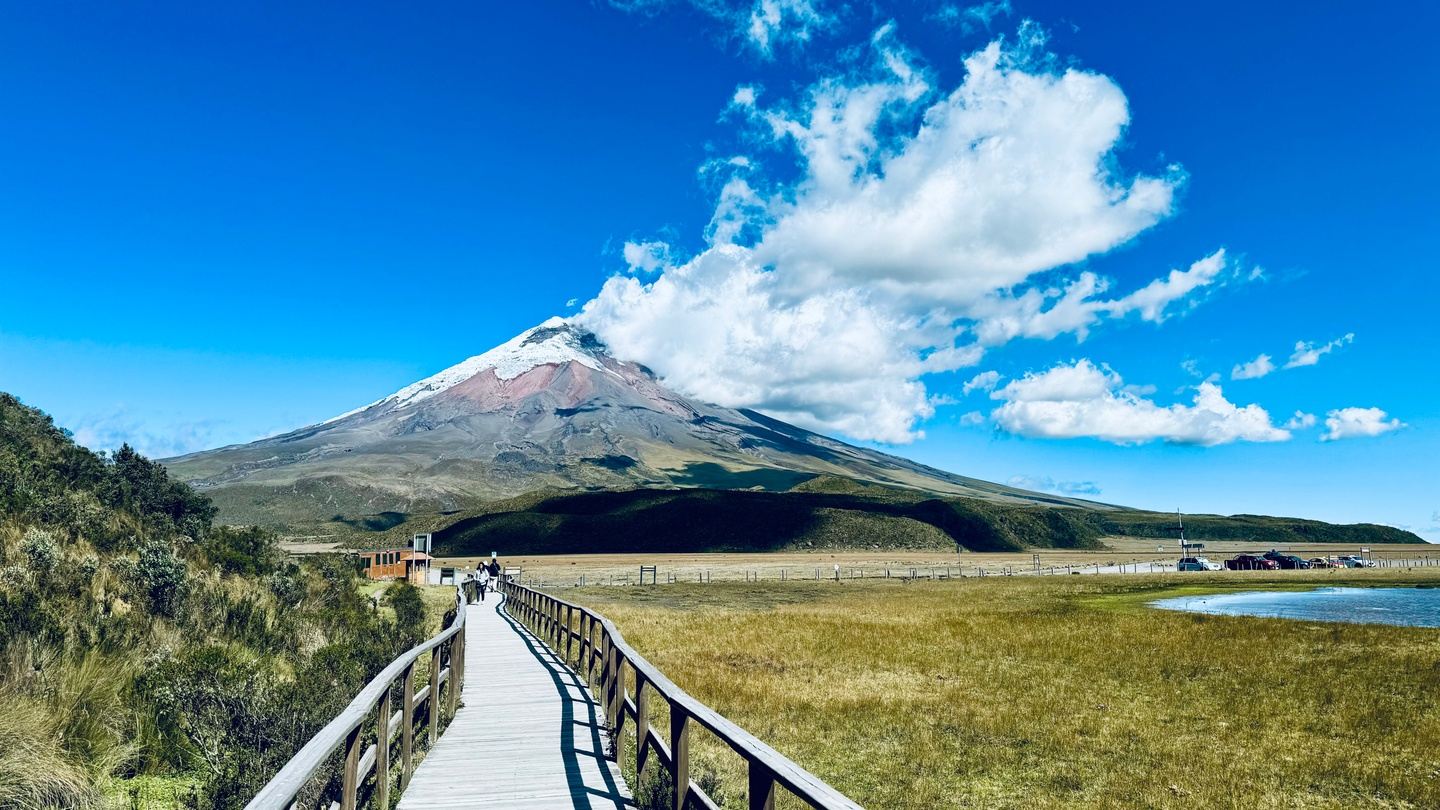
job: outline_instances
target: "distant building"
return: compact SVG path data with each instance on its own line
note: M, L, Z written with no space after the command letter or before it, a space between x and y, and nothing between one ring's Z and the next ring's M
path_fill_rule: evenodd
M416 585L424 585L428 582L432 557L427 553L413 549L387 549L381 550L359 552L365 574L370 580L404 580Z

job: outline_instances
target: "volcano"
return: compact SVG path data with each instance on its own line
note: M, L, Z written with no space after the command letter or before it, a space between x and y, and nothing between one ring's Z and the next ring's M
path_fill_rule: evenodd
M1005 502L1096 507L1100 504L1021 490L946 472L886 453L841 442L746 409L729 409L692 400L670 389L644 365L615 359L596 336L563 319L553 318L503 344L356 410L283 435L166 460L171 473L211 495L228 521L273 524L326 519L341 515L457 510L534 491L692 487L785 490L818 477Z

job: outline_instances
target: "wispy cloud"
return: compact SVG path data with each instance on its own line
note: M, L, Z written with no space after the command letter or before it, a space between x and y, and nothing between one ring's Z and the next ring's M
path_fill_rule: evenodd
M1299 430L1311 428L1317 423L1317 417L1313 414L1297 410L1292 418L1285 423L1284 427L1288 430Z
M991 391L995 388L1002 376L998 372L991 370L977 374L964 384L962 388L963 393L967 395L976 390Z
M721 23L729 37L743 44L761 57L770 58L779 46L801 47L817 33L832 28L839 12L824 0L608 0L612 7L631 13L654 14L669 7L685 5Z
M1058 481L1048 476L1013 476L1006 482L1011 486L1034 491L1058 493L1069 496L1099 496L1102 491L1099 485L1092 481Z
M1341 337L1323 344L1302 341L1298 341L1290 358L1283 366L1277 366L1270 355L1262 353L1253 360L1234 366L1231 373L1231 379L1236 380L1259 379L1281 369L1290 369L1316 365L1323 356L1353 342L1355 337L1354 333L1348 333Z
M92 413L70 421L65 425L77 443L95 451L114 451L126 443L143 455L155 459L167 458L278 434L294 428L294 424L279 426L256 435L224 420L215 419L193 420L178 416L152 413L141 416L122 404L109 409Z
M948 27L958 27L966 34L982 28L986 31L990 31L994 21L1003 16L1009 17L1013 12L1010 0L989 0L975 5L965 6L954 3L944 3L934 12L927 17Z
M1286 369L1316 365L1323 356L1353 342L1355 337L1354 333L1347 333L1346 335L1323 344L1301 341L1296 342L1294 351L1285 366Z
M1252 361L1237 365L1231 370L1231 380L1244 380L1262 378L1277 370L1270 356L1262 353Z

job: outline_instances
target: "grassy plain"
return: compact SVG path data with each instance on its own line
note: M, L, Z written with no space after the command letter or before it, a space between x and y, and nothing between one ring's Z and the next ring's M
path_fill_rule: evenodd
M1438 807L1440 795L1440 630L1184 614L1150 609L1146 602L1171 593L1277 584L1438 584L1440 569L1415 570L969 579L944 581L732 582L567 591L565 597L598 609L616 621L629 642L685 689L869 808L957 807ZM701 732L693 744L694 772L727 807L744 806L744 774L738 757Z
M1141 572L1148 572L1150 563L1174 565L1178 556L1174 542L1162 543L1146 538L1107 537L1102 550L1040 549L1017 552L960 553L917 550L828 550L750 553L501 555L502 565L521 568L528 583L532 579L546 587L574 587L583 575L587 584L637 583L640 565L654 565L661 583L671 574L680 582L693 582L702 577L715 581L743 581L747 578L780 579L783 570L788 580L813 579L818 568L822 577L831 577L837 564L846 578L858 573L868 577L882 577L887 568L897 577L909 576L911 569L924 578L932 572L974 576L979 568L990 574L1032 570L1036 559L1047 572L1050 568L1138 565ZM1244 541L1210 541L1204 551L1217 562L1241 552L1257 552L1273 549L1308 557L1358 553L1360 547L1321 543L1299 544L1266 544ZM1440 546L1393 544L1372 546L1372 556L1381 561L1405 559L1427 561L1440 570ZM471 568L488 556L441 557L435 565Z

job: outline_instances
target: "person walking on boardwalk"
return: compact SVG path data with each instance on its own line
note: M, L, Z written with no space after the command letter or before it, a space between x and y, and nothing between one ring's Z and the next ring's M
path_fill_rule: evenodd
M491 581L498 587L500 581L501 571L501 567L496 558L492 557L486 568L489 574Z
M481 602L485 601L486 592L490 585L491 581L489 570L487 565L480 565L477 575L479 598Z

